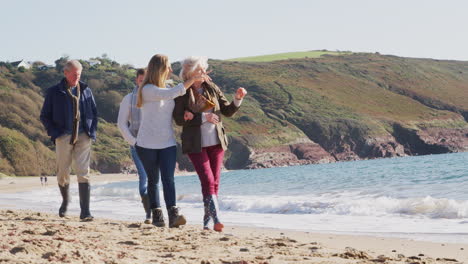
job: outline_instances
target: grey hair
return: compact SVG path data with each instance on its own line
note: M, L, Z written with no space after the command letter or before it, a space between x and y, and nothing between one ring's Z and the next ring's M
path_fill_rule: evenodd
M183 60L182 64L182 68L180 72L179 77L184 81L188 79L189 74L195 70L198 66L201 66L205 71L208 67L208 58L205 56L190 56Z
M64 67L64 71L68 71L72 69L75 69L82 70L82 66L80 62L77 60L70 60L66 62Z

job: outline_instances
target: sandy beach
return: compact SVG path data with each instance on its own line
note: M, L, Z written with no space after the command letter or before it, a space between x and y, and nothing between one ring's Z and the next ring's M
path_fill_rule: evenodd
M16 209L2 205L0 209L0 234L2 238L0 244L0 263L224 263L464 263L468 263L468 245L458 244L422 242L405 239L347 235L323 234L284 230L229 226L221 233L201 230L201 226L191 225L176 229L160 228L138 222L121 221L110 219L96 219L92 222L81 222L75 215L63 219L54 214ZM14 192L25 191L40 187L40 180L36 177L14 177L0 179L0 192ZM93 176L93 182L106 182L136 180L135 175L115 174ZM57 185L54 177L49 177L49 186Z

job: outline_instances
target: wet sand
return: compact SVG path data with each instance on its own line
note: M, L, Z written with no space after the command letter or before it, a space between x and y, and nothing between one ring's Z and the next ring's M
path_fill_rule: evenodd
M23 192L42 187L40 177L36 176L19 176L17 177L6 177L0 178L0 193L6 193ZM138 180L137 174L98 174L96 175L91 175L91 183L113 182L124 181L133 181ZM58 186L57 181L55 176L47 176L47 186ZM76 176L72 175L70 178L70 183L73 184L77 183Z

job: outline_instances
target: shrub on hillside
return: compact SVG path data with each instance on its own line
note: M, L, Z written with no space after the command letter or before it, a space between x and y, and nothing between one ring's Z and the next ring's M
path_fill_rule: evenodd
M19 132L6 128L0 126L0 148L1 156L5 158L0 161L0 164L5 163L5 159L9 163L1 165L6 169L10 167L14 168L14 174L22 176L29 175L51 174L52 173L50 164L56 164L50 159L54 154L40 142L33 142Z
M93 147L92 162L91 167L101 172L112 173L116 173L120 172L122 168L126 167L132 163L130 156L128 145L122 138L118 129L114 124L109 123L102 119L100 119L97 134L97 139Z
M95 95L95 98L99 115L101 117L106 120L106 121L115 123L117 120L120 103L122 100L122 95L115 91L110 91L101 93Z

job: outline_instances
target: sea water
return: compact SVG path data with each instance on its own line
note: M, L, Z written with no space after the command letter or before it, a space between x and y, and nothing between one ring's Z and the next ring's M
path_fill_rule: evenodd
M268 228L275 228L328 233L353 234L400 237L431 241L468 243L468 153L449 154L383 159L264 169L222 172L219 197L221 219L226 225L235 225ZM96 184L92 186L91 210L94 216L125 220L140 221L144 220L144 213L139 196L137 176L134 181ZM203 208L200 183L197 175L176 177L177 204L190 223L202 226ZM14 204L16 208L21 208L56 213L60 204L60 195L57 186L50 187L22 193L8 194L0 194L0 204ZM72 202L69 210L71 214L79 214L79 204L77 184L71 184Z

